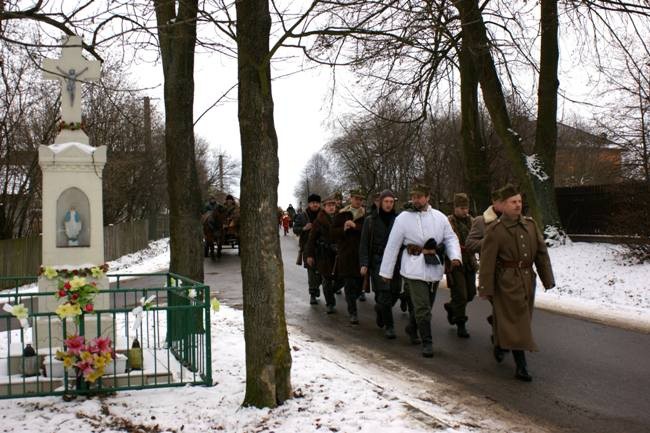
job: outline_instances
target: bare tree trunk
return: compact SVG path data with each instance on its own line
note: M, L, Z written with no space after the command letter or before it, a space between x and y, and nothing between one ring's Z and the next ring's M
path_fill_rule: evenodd
M284 312L284 283L283 266L277 226L278 142L274 124L270 69L269 37L271 24L268 0L236 1L237 19L239 121L242 151L241 204L241 266L242 270L247 373L246 394L243 404L258 407L275 407L291 397L290 371L291 367L291 357Z
M466 185L469 189L470 197L476 209L481 212L490 204L490 175L487 160L486 148L480 123L478 95L478 87L479 81L473 59L466 44L462 43L459 52L461 100L461 131L464 154L465 178Z
M165 141L170 212L170 270L199 281L203 281L203 266L200 222L201 198L195 159L194 133L193 129L194 61L196 34L197 0L181 0L178 4L178 13L175 9L176 1L154 0L164 75L165 131Z
M538 92L538 112L535 143L533 155L538 163L538 172L533 174L532 180L538 200L541 219L540 224L545 227L554 226L560 231L556 233L563 238L563 233L556 201L554 183L554 177L557 142L557 103L559 50L558 45L558 23L557 0L541 0L541 17L540 21L541 29L541 39L540 70Z
M472 55L476 66L483 97L496 132L505 148L507 157L511 165L511 169L518 180L522 191L526 196L526 200L532 215L537 221L542 221L538 202L526 163L525 155L520 136L513 130L501 84L490 49L491 44L487 36L487 32L477 0L458 0L454 4L459 11L462 25L463 41Z

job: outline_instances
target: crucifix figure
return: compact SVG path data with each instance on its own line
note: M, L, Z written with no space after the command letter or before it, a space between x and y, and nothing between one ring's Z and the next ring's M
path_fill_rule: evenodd
M82 81L92 81L97 80L100 76L100 61L88 61L82 55L82 41L81 37L75 36L69 36L63 46L61 58L57 59L46 59L43 63L43 77L47 79L60 81L62 85L62 92L68 93L61 100L61 120L67 123L81 123L81 98L77 96L77 82Z

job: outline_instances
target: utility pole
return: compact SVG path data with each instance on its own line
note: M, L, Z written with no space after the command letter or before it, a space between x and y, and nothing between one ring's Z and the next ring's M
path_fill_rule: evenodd
M150 97L144 97L143 118L145 158L150 158L152 153L152 137L151 114ZM151 188L149 194L146 199L145 216L148 222L148 236L149 240L155 239L157 235L157 213L154 204L154 199ZM151 185L154 179L152 178L153 174L152 170L148 170L149 176L147 180L149 185Z
M218 160L219 168L219 187L221 192L225 194L224 185L224 167L223 154L219 154Z

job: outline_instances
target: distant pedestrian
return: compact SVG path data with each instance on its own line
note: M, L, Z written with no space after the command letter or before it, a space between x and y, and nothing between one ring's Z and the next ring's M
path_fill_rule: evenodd
M403 212L398 215L392 228L384 254L379 274L387 281L392 280L398 254L405 245L401 259L400 273L414 306L416 320L422 343L422 356L433 357L431 322L431 310L438 283L442 278L444 271L443 249L454 267L461 266L461 252L458 240L446 216L429 205L430 191L428 186L417 184L410 189L411 205Z
M479 274L479 296L491 300L494 310L493 327L495 359L500 363L503 359L503 349L512 350L516 365L515 378L524 381L531 381L532 377L527 370L527 365L524 351L537 351L537 346L533 338L531 325L535 294L536 275L532 268L533 263L546 290L554 287L555 283L547 248L542 235L534 220L529 217L522 216L522 197L512 185L501 189L502 207L502 215L496 222L487 227L481 250L481 260Z
M284 212L284 213L281 220L281 224L284 232L284 236L285 236L289 233L290 223L291 220L287 212Z

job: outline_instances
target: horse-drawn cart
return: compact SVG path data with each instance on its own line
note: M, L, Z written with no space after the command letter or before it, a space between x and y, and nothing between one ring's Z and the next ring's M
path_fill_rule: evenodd
M228 246L233 249L237 248L239 256L239 207L229 208L223 206L219 206L213 210L203 215L202 219L204 238L204 256L213 258L217 257L221 257L223 247Z

